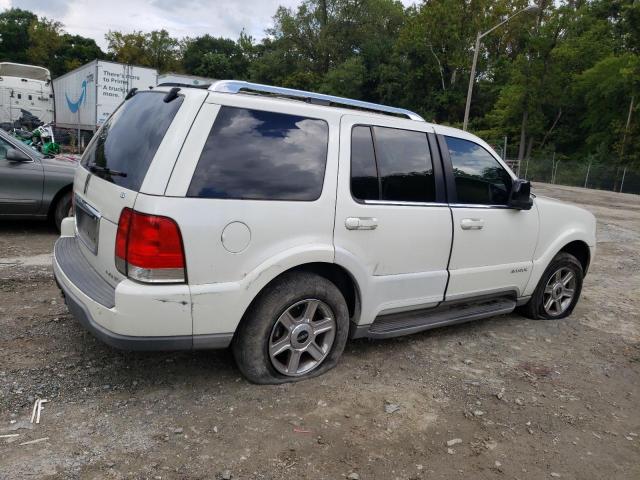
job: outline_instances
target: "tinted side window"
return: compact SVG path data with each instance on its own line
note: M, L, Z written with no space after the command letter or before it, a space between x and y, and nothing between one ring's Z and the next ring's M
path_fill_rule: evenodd
M458 203L473 204L506 205L508 201L512 180L508 173L494 157L482 147L470 141L452 137L446 137L454 173Z
M324 120L312 119L293 115L223 106L220 110L203 149L186 196L192 197L270 200L316 200L322 192L328 145L328 125Z
M426 133L406 130L382 127L373 127L377 165L381 181L381 199L395 201L435 202L435 182L431 157Z
M355 126L352 131L351 158L351 189L353 197L360 200L379 200L379 184L373 142L370 126Z
M85 152L82 163L86 167L96 167L93 174L127 189L139 190L153 158L170 125L183 102L183 97L180 96L167 103L163 101L167 92L139 92L121 105L102 127ZM109 170L121 173L110 175Z

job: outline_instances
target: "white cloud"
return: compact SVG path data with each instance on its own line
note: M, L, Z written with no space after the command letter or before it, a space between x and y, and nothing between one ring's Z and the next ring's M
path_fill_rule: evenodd
M232 38L237 38L243 29L255 38L260 40L264 35L264 31L272 25L272 18L278 6L293 7L299 4L301 0L111 0L0 0L0 7L6 8L10 6L31 10L39 15L62 22L67 32L93 38L102 48L106 50L105 34L110 30L129 32L137 30L147 31L165 28L173 36L180 38L188 36L192 37L207 34ZM416 0L402 0L405 5L411 5Z

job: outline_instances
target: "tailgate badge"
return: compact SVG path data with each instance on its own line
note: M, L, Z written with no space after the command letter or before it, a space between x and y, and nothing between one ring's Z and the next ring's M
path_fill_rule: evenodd
M120 192L120 198L124 199L126 197L126 193L124 192Z

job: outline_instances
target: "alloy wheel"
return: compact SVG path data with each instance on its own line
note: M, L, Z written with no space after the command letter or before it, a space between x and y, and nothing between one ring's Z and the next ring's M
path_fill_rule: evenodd
M299 376L309 373L320 365L325 359L331 350L336 334L336 323L334 313L327 304L317 299L305 299L287 307L275 323L269 338L268 352L273 367L280 373L287 376Z
M567 310L573 301L575 294L577 282L575 273L569 267L561 267L552 274L548 280L543 293L543 307L546 313L552 317L559 316Z

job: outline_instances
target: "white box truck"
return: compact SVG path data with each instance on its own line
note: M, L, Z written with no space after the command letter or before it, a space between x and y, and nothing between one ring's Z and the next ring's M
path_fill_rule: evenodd
M155 69L100 60L95 60L53 80L53 85L55 104L55 122L57 127L74 129L95 131L105 121L124 99L131 88L145 89L156 86L158 73Z

